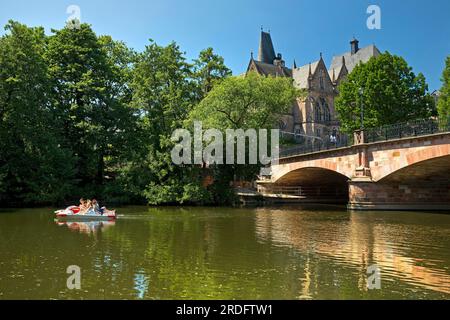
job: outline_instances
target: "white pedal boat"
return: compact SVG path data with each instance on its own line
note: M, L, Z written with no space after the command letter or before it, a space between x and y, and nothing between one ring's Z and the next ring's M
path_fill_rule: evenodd
M116 219L116 210L111 211L106 209L107 208L102 208L104 214L99 214L92 210L89 211L85 214L80 214L80 208L76 206L71 206L64 210L55 211L56 218L61 220L80 221L110 221Z

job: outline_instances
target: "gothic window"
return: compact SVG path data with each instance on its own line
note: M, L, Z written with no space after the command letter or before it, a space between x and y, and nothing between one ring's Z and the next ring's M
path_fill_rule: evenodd
M324 87L324 71L322 70L320 70L319 80L320 84L320 89L322 89L323 91Z
M281 120L279 122L279 128L282 132L283 131L287 128L287 125L285 121Z
M330 110L328 104L327 104L325 99L322 98L320 99L322 112L323 117L323 121L331 121L331 117Z
M315 122L320 122L322 121L321 116L322 118L321 111L321 107L319 103L320 102L317 102L315 108Z

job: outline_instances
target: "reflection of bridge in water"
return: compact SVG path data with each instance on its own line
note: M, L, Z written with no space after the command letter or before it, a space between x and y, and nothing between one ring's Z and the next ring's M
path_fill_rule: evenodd
M436 209L441 210L450 209L450 121L427 120L356 132L353 145L347 147L317 151L313 150L298 149L297 153L291 149L290 155L281 156L277 165L273 165L270 179L258 181L258 191L265 195L286 195L305 199L311 202L349 202L350 209Z
M258 209L256 216L256 234L259 239L292 248L308 258L305 267L305 278L303 282L301 295L305 297L311 296L311 291L316 284L317 277L307 276L316 273L308 262L312 259L328 259L339 265L353 268L358 275L358 288L362 291L367 291L367 270L370 265L377 265L381 270L382 286L392 283L394 278L396 282L407 285L417 286L450 295L450 275L446 269L436 267L436 264L441 265L446 262L435 263L442 259L440 252L444 252L449 243L441 243L440 248L434 244L447 235L445 229L434 230L433 221L427 221L423 224L417 224L417 213L409 222L407 217L398 222L397 217L387 214L382 219L378 219L380 213L352 213L348 216L337 218L334 213L330 213L334 218L327 219L316 212L296 211L288 212L281 210L282 214L272 209ZM430 239L430 230L433 230L433 235ZM334 270L325 270L333 274Z

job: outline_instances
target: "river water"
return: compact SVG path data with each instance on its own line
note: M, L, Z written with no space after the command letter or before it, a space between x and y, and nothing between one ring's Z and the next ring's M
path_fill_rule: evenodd
M90 223L66 224L54 222L53 209L0 210L0 299L450 299L450 214L436 214L421 212L348 212L343 207L319 207L295 207L248 209L212 208L163 208L129 207L120 209L118 221L111 223ZM67 283L69 266L79 266L81 273L81 290L68 290Z

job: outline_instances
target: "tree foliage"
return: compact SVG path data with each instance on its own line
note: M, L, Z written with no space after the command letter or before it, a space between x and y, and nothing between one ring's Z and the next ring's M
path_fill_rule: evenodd
M137 192L151 204L171 203L200 202L208 198L202 186L198 168L179 167L172 163L170 152L174 145L171 139L172 132L182 127L184 121L198 99L197 94L199 81L195 77L191 64L187 63L183 53L175 42L165 46L161 46L151 41L143 53L139 55L135 68L131 85L133 92L131 105L137 111L140 116L138 124L144 134L140 144L143 148L135 155L139 158L132 161L138 164L129 166L125 176L132 177L129 184L134 188L133 192Z
M199 101L201 100L211 91L215 84L228 77L231 76L231 71L224 63L224 58L214 53L213 48L208 48L200 52L198 59L195 59L193 68L194 76L197 82L197 86L199 91Z
M44 203L49 203L60 200L70 188L70 182L74 172L73 163L70 150L63 145L60 136L61 131L54 113L48 73L48 67L43 57L46 47L46 40L43 28L30 28L16 22L10 21L5 28L7 32L0 40L0 195L0 202L5 203L10 202L18 204L38 201Z
M190 64L176 42L163 47L151 41L142 53L136 53L121 42L113 40L110 36L97 36L90 25L68 26L47 36L42 28L33 28L11 21L6 27L7 32L0 40L0 199L3 204L25 205L30 204L49 204L70 201L82 196L122 202L158 204L166 203L208 203L221 200L217 195L225 189L215 184L212 191L204 187L205 170L198 166L177 166L172 163L171 153L174 143L171 139L172 132L186 125L188 117L197 117L208 125L219 129L234 128L271 128L278 114L288 109L296 93L287 79L261 78L253 74L245 78L233 78L223 59L210 48L202 51L197 58ZM214 172L218 181L229 184L236 172L234 168Z
M420 73L416 76L403 58L387 53L371 58L367 63L356 66L345 81L339 86L339 95L336 99L335 104L344 131L351 132L360 128L360 118L361 104L364 109L364 127L373 127L396 123L421 118L426 118L435 114L435 108L431 96L427 93L428 89L424 76ZM363 94L359 93L362 88Z
M450 56L448 56L446 60L446 63L445 68L443 72L442 79L443 85L440 91L440 94L438 102L438 109L439 115L443 118L449 118L450 116Z
M230 77L225 79L210 92L191 112L185 126L191 129L195 121L201 122L204 129L219 129L225 139L227 129L240 129L244 130L253 129L257 130L262 129L268 130L270 142L270 130L277 127L280 116L286 113L291 108L296 98L301 97L304 93L294 88L291 79L278 77L265 77L252 72L244 77ZM230 187L232 180L241 178L248 181L255 179L261 168L261 164L253 165L249 164L243 165L212 165L211 167L215 182L210 189L215 202L232 202L233 193ZM249 159L247 143L246 159Z
M132 112L127 106L131 98L131 93L127 85L129 78L127 66L132 62L132 52L122 44L114 41L108 37L98 38L89 25L83 24L78 28L65 28L54 32L48 41L48 49L45 55L51 77L55 111L63 131L66 147L71 149L76 158L77 178L81 187L90 186L93 193L98 193L104 183L105 171L105 162L108 157L119 156L134 129Z

